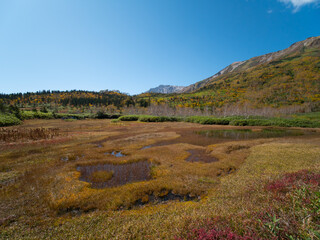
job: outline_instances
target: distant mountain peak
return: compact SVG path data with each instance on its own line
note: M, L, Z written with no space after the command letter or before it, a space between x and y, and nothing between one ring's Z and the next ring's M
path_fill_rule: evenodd
M180 92L183 88L186 88L182 86L164 85L159 85L158 87L152 88L147 91L147 93L161 93L165 94L174 93Z

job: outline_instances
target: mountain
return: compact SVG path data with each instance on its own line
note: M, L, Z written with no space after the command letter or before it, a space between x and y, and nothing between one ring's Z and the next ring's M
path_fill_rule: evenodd
M245 61L233 63L214 75L208 78L184 88L178 93L159 96L154 96L155 99L150 101L165 103L171 106L181 108L212 109L238 109L242 108L253 109L260 109L281 108L283 112L286 109L297 109L294 111L320 111L320 37L312 37L303 41L292 44L289 48L279 51L252 58Z
M261 56L255 57L245 61L235 62L225 68L214 75L208 78L186 87L181 90L181 92L191 92L199 89L206 86L222 77L227 75L229 73L235 73L235 72L239 73L244 72L250 69L254 70L254 67L261 66L265 64L273 64L282 62L287 61L291 59L298 58L304 55L308 55L308 51L313 56L317 56L317 52L319 51L320 47L320 36L316 37L311 37L303 41L297 42L293 44L288 48L283 50L271 53L266 54Z
M147 91L147 93L161 93L165 94L174 93L180 92L183 88L186 88L182 86L163 85L159 85L158 87L152 88Z

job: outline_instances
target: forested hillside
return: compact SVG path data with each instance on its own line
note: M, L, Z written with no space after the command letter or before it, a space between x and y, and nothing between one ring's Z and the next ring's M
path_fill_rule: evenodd
M23 107L34 106L48 105L67 106L69 105L77 107L78 106L85 106L102 105L104 106L109 105L113 105L117 107L120 107L125 105L129 99L128 95L115 91L103 91L99 92L87 91L80 91L75 90L71 91L43 91L32 93L1 94L0 93L0 98L5 104L16 105Z
M152 101L160 103L167 103L172 106L179 107L203 108L207 107L220 108L228 106L249 106L253 108L258 108L269 107L276 108L292 106L308 106L309 111L315 110L319 108L320 96L320 37L316 37L294 44L289 48L285 50L253 58L247 61L241 62L231 65L222 71L210 78L192 85L186 88L184 93L167 95L159 95Z
M188 108L188 115L200 114L204 111L213 115L273 115L277 113L290 113L320 111L320 37L314 37L294 44L287 49L253 58L246 61L234 63L211 77L185 88L182 93L163 94L157 93L148 93L132 96L116 91L102 91L98 92L88 91L43 91L34 93L0 94L0 105L11 105L27 110L45 108L58 112L89 112L105 111L113 113L120 113L129 108L129 113L165 115L174 115ZM265 113L264 109L268 109L268 113Z

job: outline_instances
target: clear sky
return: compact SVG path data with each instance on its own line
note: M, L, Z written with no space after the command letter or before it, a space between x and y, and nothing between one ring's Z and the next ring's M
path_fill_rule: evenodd
M0 92L7 93L43 90L70 90L74 89L91 90L115 89L132 94L140 93L161 84L178 85L186 86L208 77L235 61L239 61L288 47L293 43L314 36L320 35L320 1L314 0L0 0Z

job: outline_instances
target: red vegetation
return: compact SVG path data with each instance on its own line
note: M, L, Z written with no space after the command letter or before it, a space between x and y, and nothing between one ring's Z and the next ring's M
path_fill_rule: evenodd
M297 189L304 185L309 185L314 187L318 187L320 184L320 174L316 174L306 170L301 170L301 171L290 173L285 174L283 177L275 181L269 182L266 186L266 190L271 191L275 193L286 193L290 191L291 190Z
M209 240L255 240L262 239L257 237L247 235L241 236L233 232L231 229L227 228L221 230L216 228L215 228L208 230L208 231L203 228L201 229L194 229L193 232L192 236L190 236L186 239L190 239Z
M252 227L249 226L251 221L242 221L243 225L241 229L235 230L236 226L232 219L220 217L214 217L214 218L201 221L196 223L192 221L188 224L185 227L179 238L176 238L176 240L181 240L185 239L192 240L248 240L267 240L264 238L262 238L255 233ZM267 238L268 240L273 239L272 236L271 238Z
M320 174L311 172L307 170L302 170L297 172L284 174L281 178L270 182L266 184L265 189L268 194L273 194L272 198L272 202L266 202L266 207L259 212L254 211L247 214L232 214L228 218L216 217L210 220L204 220L195 222L191 220L182 231L179 240L185 239L192 240L200 239L203 240L218 240L222 239L233 240L247 240L280 239L307 239L306 235L311 238L320 236L319 225L320 227L320 217L319 213L320 205Z

